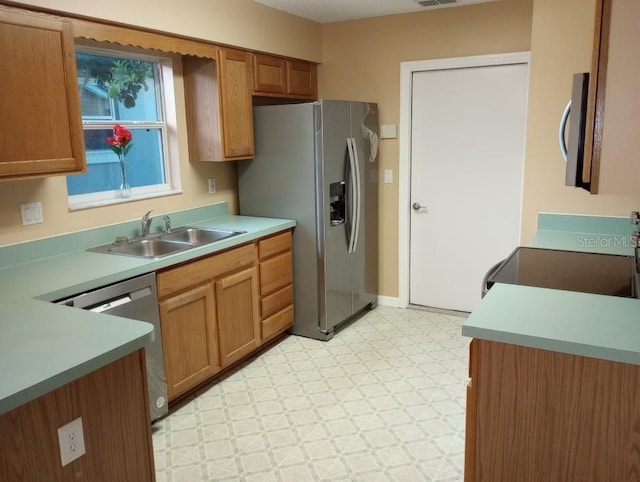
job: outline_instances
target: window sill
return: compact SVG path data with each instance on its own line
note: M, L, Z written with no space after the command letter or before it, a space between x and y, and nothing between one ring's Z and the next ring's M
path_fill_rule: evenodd
M92 201L85 201L74 203L70 198L69 203L69 211L76 211L119 204L147 199L169 196L180 194L182 194L182 189L171 189L173 190L159 192L133 193L130 198L111 198Z

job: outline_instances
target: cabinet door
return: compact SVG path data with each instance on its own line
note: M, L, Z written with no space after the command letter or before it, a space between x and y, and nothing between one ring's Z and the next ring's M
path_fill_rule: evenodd
M250 65L251 61L249 52L220 47L218 61L220 109L224 156L228 159L239 159L252 158L254 153L251 91L250 78Z
M222 366L227 366L253 351L259 346L259 331L260 327L259 310L258 277L256 266L252 267L236 273L221 277L215 283L220 351Z
M640 468L637 453L640 418L640 366L636 365L485 340L476 339L476 352L471 352L477 366L472 381L476 389L475 464L475 481L510 481L527 482L550 481L635 481Z
M598 0L601 7L595 46L590 89L596 85L595 103L590 114L596 117L592 124L587 123L587 142L589 142L590 127L594 128L592 142L593 149L591 171L591 193L637 195L637 180L640 175L640 162L637 154L640 149L640 98L637 94L640 71L640 57L632 46L637 46L640 42L640 30L638 26L640 19L640 2L625 0Z
M208 378L220 370L220 359L217 347L218 340L216 320L214 291L211 283L207 283L188 291L168 298L160 302L160 310L165 370L167 380L169 400L172 400Z
M220 112L217 77L217 61L211 58L203 58L185 55L182 59L187 125L187 132L189 148L189 161L219 161L223 160L220 120Z
M268 93L285 94L287 91L287 61L282 58L265 55L254 54L253 59L254 83L253 85L255 93Z
M2 122L2 134L0 138L0 178L18 178L77 172L82 172L86 165L72 30L71 23L64 19L22 11L0 6L0 56L3 66L0 70L0 85L2 89L0 107L0 118Z
M475 482L476 445L477 405L478 401L477 396L477 386L478 382L477 375L478 371L477 358L477 340L473 339L469 347L469 380L467 385L466 396L466 414L465 439L464 482Z
M316 92L317 82L316 73L317 69L315 64L309 62L297 61L287 61L287 71L288 93L306 97L312 99L316 99Z

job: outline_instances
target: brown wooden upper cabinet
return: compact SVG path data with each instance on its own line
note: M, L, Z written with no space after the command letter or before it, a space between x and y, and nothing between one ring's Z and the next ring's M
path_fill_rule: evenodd
M253 95L315 100L317 96L317 66L312 62L293 60L275 56L260 54L253 54Z
M251 61L251 53L239 50L219 47L217 59L188 56L183 56L183 67L190 159L202 161L220 161L246 159L254 157L250 69Z
M0 178L23 178L82 172L86 169L86 164L72 29L71 23L67 19L0 6L0 56L3 66L0 70L0 85L2 89L0 107L0 118L2 122L2 134L0 138Z
M640 45L640 2L632 0L598 0L597 7L593 62L589 88L590 95L588 107L585 141L585 165L582 178L591 181L591 192L601 194L634 194L638 192L637 181L640 177L640 98L638 94L638 84L640 77L640 59L634 47Z

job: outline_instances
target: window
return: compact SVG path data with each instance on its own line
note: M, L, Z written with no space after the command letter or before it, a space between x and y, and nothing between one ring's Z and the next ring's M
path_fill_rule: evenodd
M172 61L170 57L159 57L136 53L92 49L77 47L76 57L87 163L87 173L67 176L67 190L71 209L83 208L125 201L118 195L122 180L119 159L108 144L108 138L113 135L114 126L118 124L130 130L133 137L131 147L126 156L127 177L135 199L177 192L177 169L172 170L171 157L177 160L177 155L171 156L172 146L178 144L172 138L170 125L175 125L173 110L173 83Z

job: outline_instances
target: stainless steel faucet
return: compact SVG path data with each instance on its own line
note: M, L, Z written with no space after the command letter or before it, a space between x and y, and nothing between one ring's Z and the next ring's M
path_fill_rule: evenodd
M165 230L167 233L171 233L171 221L169 215L164 215L163 218L165 226Z
M141 221L141 225L142 237L147 237L149 236L151 223L153 218L150 215L152 211L151 209L150 211L146 212Z

